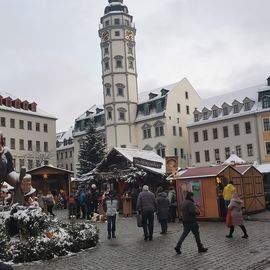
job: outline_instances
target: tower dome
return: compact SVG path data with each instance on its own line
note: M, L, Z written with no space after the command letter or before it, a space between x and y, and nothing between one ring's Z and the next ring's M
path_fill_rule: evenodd
M126 7L123 3L123 0L109 0L109 5L105 8L104 13L105 15L111 12L120 12L127 13L128 15L128 10L127 5Z

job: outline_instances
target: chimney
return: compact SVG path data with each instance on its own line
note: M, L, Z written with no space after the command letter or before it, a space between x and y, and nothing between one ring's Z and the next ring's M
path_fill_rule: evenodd
M270 86L270 75L267 79L267 85Z

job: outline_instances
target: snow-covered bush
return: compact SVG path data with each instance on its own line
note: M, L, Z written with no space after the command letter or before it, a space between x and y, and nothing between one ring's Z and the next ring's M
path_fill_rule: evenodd
M60 222L54 219L50 219L47 215L42 212L40 208L30 208L19 206L14 206L11 211L0 224L0 260L5 261L11 261L15 263L19 263L40 260L46 260L51 259L57 256L64 256L71 252L75 252L95 246L98 241L98 231L95 225L84 223L78 223L72 224Z

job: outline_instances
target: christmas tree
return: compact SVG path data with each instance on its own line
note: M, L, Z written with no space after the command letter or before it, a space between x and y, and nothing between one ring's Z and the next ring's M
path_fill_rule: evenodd
M80 146L79 156L78 158L79 162L78 167L78 175L82 175L89 172L95 168L98 163L102 160L105 154L105 145L102 133L97 131L95 125L94 119L90 119L89 124L86 135L82 142Z

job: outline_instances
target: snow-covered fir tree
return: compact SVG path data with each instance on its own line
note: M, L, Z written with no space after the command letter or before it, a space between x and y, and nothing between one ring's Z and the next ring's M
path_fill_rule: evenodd
M79 159L78 170L78 174L81 175L85 174L94 169L99 162L104 158L105 154L105 146L103 138L101 133L97 131L95 127L95 123L93 119L90 119L89 126L85 137L80 149L79 154L78 161Z

